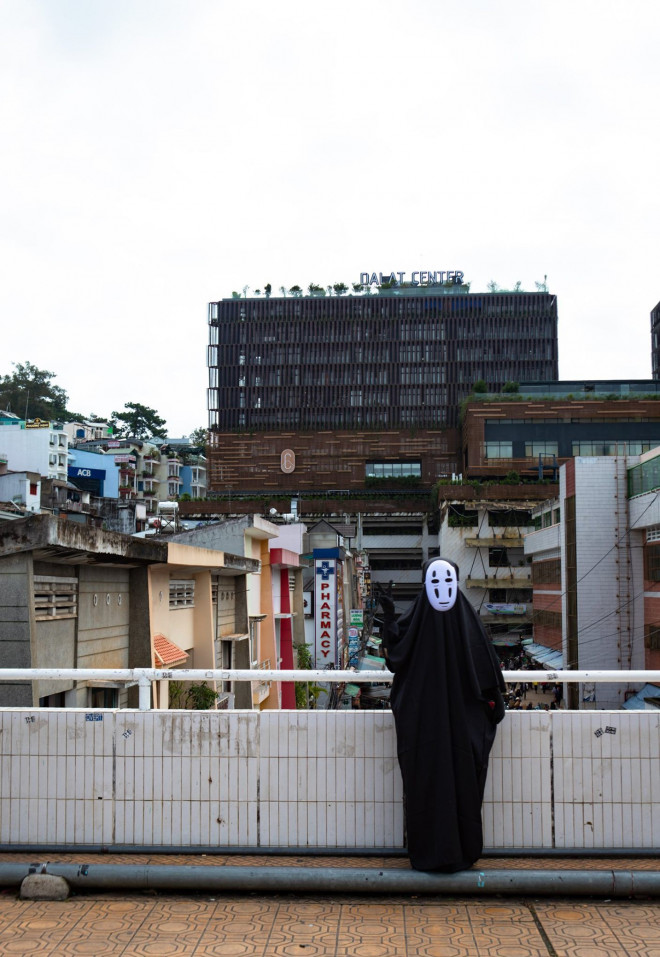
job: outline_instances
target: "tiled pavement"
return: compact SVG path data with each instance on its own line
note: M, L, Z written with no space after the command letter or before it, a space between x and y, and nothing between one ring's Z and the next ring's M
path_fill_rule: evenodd
M135 955L265 957L340 957L482 957L608 957L612 955L660 957L660 901L583 900L431 897L291 896L284 887L280 895L245 894L241 895L88 892L63 902L20 901L15 889L0 891L0 955L95 955ZM161 855L84 855L85 862L177 864L284 864L409 867L406 858L385 859L205 856ZM660 869L660 860L569 859L519 860L486 858L477 864L481 870L491 867ZM44 854L0 854L0 862L44 860ZM50 854L48 860L81 861L81 855Z

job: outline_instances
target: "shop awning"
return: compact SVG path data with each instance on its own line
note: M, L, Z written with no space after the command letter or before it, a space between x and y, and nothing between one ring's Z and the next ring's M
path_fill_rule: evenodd
M561 652L546 647L532 642L523 642L524 652L544 668L548 668L552 670L563 670L563 657Z
M367 654L358 659L358 671L386 670L387 666L387 662L384 658Z
M660 703L660 687L650 684L646 684L637 694L627 700L622 706L623 709L630 710L645 710L648 708L647 701L652 702L652 706L658 707Z
M498 647L515 647L519 645L521 641L521 638L519 634L513 635L498 635L491 637L491 643Z

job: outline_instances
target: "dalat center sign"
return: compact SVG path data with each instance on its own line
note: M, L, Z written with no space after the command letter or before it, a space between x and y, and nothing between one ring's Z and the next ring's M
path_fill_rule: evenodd
M364 272L360 273L360 286L379 286L387 285L387 287L404 285L413 286L429 286L453 284L458 285L462 284L464 279L464 272L459 270L421 270L412 272L409 280L405 279L407 273L398 271L389 273Z

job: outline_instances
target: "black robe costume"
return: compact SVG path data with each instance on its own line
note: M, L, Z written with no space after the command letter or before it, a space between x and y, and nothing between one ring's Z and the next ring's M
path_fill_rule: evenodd
M408 849L412 867L418 870L451 872L469 868L481 856L483 843L481 812L489 756L497 726L506 713L502 693L506 689L498 659L473 607L460 591L450 611L436 611L429 603L424 586L410 610L396 623L393 618L393 602L380 598L384 611L382 635L390 669L394 674L390 699L396 725L398 758L403 779Z

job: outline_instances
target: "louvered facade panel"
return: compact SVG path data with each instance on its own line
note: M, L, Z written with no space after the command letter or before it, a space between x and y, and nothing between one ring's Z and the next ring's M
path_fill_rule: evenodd
M222 432L244 429L248 431L457 427L460 401L469 394L475 382L482 379L490 391L499 391L507 381L555 380L558 375L556 298L548 293L476 294L460 292L441 294L431 291L412 296L376 295L333 297L234 299L210 303L209 383L208 400L211 427Z

